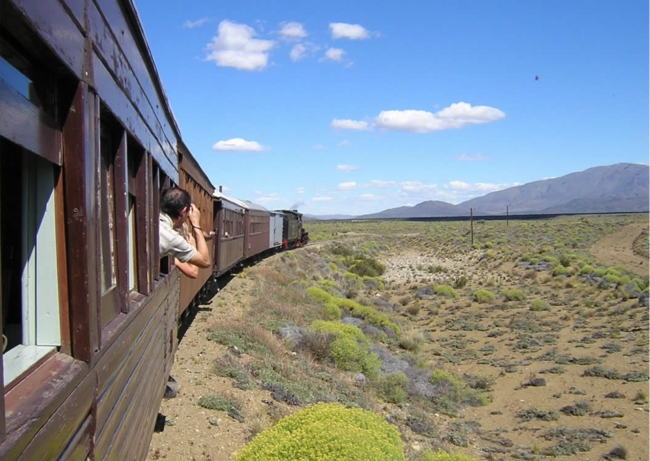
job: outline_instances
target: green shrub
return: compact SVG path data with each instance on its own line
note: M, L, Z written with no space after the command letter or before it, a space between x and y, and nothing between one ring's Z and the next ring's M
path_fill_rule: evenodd
M588 265L584 265L580 270L580 274L583 275L594 273L594 269L592 266Z
M334 272L338 272L339 270L338 266L333 262L330 262L328 265L329 268Z
M533 258L533 254L530 252L526 252L521 256L521 260L525 262L529 262Z
M611 273L609 273L605 275L605 281L607 281L609 283L615 284L619 283L619 276L616 275Z
M436 285L434 288L434 292L438 295L450 298L456 298L459 296L457 292L451 286L445 285Z
M375 387L378 396L386 402L397 404L401 403L406 399L407 395L405 387L408 381L408 377L402 372L398 372L381 376L377 381Z
M532 311L545 311L550 310L550 305L546 302L541 299L535 299L532 304L531 308L529 309Z
M378 284L378 288L380 291L385 289L385 285L382 279L378 277L363 276L362 279L364 283L367 281L373 281L377 283Z
M558 258L551 256L544 256L543 259L545 261L552 265L556 265L560 263L559 262Z
M594 269L593 273L595 276L602 277L607 273L607 270L604 268L601 267Z
M477 459L461 454L452 454L442 451L434 452L429 449L425 449L417 454L413 459L413 461L477 461Z
M490 400L488 396L480 392L480 390L470 388L463 380L444 370L440 369L436 369L432 371L429 381L433 384L445 384L442 388L441 396L446 398L452 402L457 403L462 403L474 406L480 406L488 404Z
M364 276L377 277L382 275L385 271L385 266L377 260L370 258L364 258L354 263L349 267L349 271L358 275L362 277Z
M454 288L458 289L462 289L466 286L468 282L468 278L464 275L457 277L454 281Z
M332 300L332 295L320 288L316 287L309 287L307 290L307 295L319 303L324 304Z
M381 415L357 408L348 409L338 404L320 403L284 418L275 425L262 432L236 456L235 461L279 460L288 461L306 460L330 461L349 460L398 461L405 460L401 438L399 430L385 421Z
M339 307L335 303L331 302L327 302L323 308L322 315L325 320L341 320L341 311Z
M491 250L488 250L484 253L487 258L492 259L495 257L495 253Z
M367 306L363 306L353 300L336 297L330 300L340 308L344 309L354 316L361 318L375 326L383 326L393 329L398 336L400 334L401 330L397 324L391 320L387 314L379 312L374 308Z
M504 290L503 289L502 294L507 301L522 301L526 299L526 295L525 294L522 290L517 289L513 289L511 290Z
M557 276L568 275L569 271L570 270L566 267L562 266L557 266L553 269L552 274L553 276Z
M338 368L344 371L364 372L370 379L378 376L381 365L380 359L368 349L368 340L362 331L355 326L334 322L318 320L312 323L310 329L315 332L322 333L329 333L335 335L336 339L330 344L330 356Z
M476 302L483 303L490 303L495 302L496 298L495 294L487 290L482 289L477 291L474 294L474 299Z

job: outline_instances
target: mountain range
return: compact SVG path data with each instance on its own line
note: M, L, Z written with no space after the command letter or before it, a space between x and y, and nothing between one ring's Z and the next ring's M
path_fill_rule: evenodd
M379 219L468 216L471 208L475 216L504 215L507 207L509 214L558 214L614 212L648 212L650 208L649 166L640 164L621 163L613 165L593 167L583 171L569 174L561 177L536 181L494 192L455 205L440 201L425 201L416 205L387 209L381 212L357 216L356 219ZM338 219L344 219L353 217L339 215ZM336 219L329 217L314 217L320 219Z

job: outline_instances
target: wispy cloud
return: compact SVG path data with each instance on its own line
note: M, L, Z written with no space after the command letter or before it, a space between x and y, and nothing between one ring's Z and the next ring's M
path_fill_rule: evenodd
M343 171L347 173L351 172L352 171L357 170L360 168L358 166L350 165L337 165L337 166L335 169L339 171Z
M381 129L417 133L424 133L461 128L469 125L490 123L505 118L506 114L498 109L487 106L473 106L464 102L458 102L435 113L421 110L394 110L382 111L370 123L363 121L347 120L336 128L343 129L355 129L365 123L369 131L376 127ZM488 158L477 154L477 156L459 156L459 160L484 160Z
M338 187L339 190L347 191L348 190L352 190L356 188L357 186L356 182L345 182L339 184Z
M382 188L393 187L397 185L398 183L394 181L375 180L371 180L367 185L367 187L376 188Z
M297 187L295 190L296 193L299 194L304 194L305 190L305 188L303 187Z
M337 147L347 147L351 146L351 143L347 140L345 140L337 144Z
M244 24L239 24L225 20L220 23L218 29L218 33L206 47L208 52L206 59L215 62L218 66L225 67L233 67L237 69L251 71L264 69L268 63L269 53L276 43L271 40L255 39L256 33L253 28Z
M308 42L300 43L293 46L290 52L290 57L292 61L296 62L307 57L314 55L320 48L316 45L312 43Z
M314 149L320 149L318 150L326 149L326 146L325 146L321 144L318 144L313 146Z
M370 33L362 26L357 24L339 23L330 23L329 26L332 38L335 39L340 39L345 38L354 40L365 39L370 38Z
M332 199L331 197L323 196L318 196L320 197L316 197L312 198L312 201L317 202L322 202L331 201Z
M282 39L287 40L300 40L308 36L307 32L305 31L304 27L301 23L295 22L283 22L280 29L279 33Z
M461 154L456 156L456 160L457 159L461 161L482 161L487 160L490 158L482 154L478 153L473 155L471 154Z
M199 27L211 20L209 19L211 18L205 17L195 21L186 20L183 24L183 27L192 29L193 28Z
M370 129L370 125L365 121L358 121L346 119L334 119L331 123L331 127L336 129L355 130L361 131Z
M212 149L215 151L244 152L249 151L260 151L268 149L257 142L253 141L247 141L241 138L231 138L233 139L219 141L213 145Z
M325 55L323 59L337 62L341 62L345 53L345 51L341 49L331 47L333 48L328 48L325 53Z

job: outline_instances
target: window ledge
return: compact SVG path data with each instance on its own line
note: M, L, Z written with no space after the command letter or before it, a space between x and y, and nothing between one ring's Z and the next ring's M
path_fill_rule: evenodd
M5 387L24 373L48 355L56 351L56 347L50 346L34 346L18 345L3 354L3 363L4 383Z

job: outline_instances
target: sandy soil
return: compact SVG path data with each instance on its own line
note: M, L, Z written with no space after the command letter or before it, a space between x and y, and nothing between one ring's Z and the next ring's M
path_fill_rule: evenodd
M208 328L216 318L223 320L240 318L249 304L247 292L251 281L234 277L197 315L180 343L172 373L178 384L178 397L162 401L160 412L168 418L164 432L154 433L148 459L219 461L232 459L233 454L250 440L252 433L263 424L267 405L272 404L269 392L261 390L245 391L234 388L230 379L218 377L212 372L214 360L228 352L224 346L207 340ZM519 445L536 445L540 431L559 426L558 421L532 421L520 424L515 421L517 412L527 408L556 409L582 399L590 401L595 410L621 410L625 415L624 419L604 419L598 425L616 433L616 444L634 448L632 459L648 459L648 405L635 405L630 396L639 391L648 391L648 383L627 383L593 378L588 384L580 375L585 367L574 365L565 366L567 372L558 375L538 374L541 370L553 366L553 362L525 361L517 366L515 371L500 375L493 393L494 402L485 407L467 408L463 420L483 421L482 429L515 441ZM592 249L593 254L605 264L622 265L641 276L648 275L648 259L632 253L632 243L647 224L633 224L601 240ZM458 272L480 277L490 270L477 268L479 255L464 255L462 259L446 258L422 259L422 255L415 252L388 257L385 261L388 270L384 278L394 284L402 282L409 277L409 267L413 265L439 265ZM600 317L588 325L573 325L558 332L558 344L564 345L558 353L580 356L602 354L598 343L586 346L570 337L580 338L587 332L606 327ZM226 414L203 409L196 402L203 394L215 394L230 397L242 403L245 422L237 422ZM497 337L486 340L484 333L469 331L462 338L478 350L479 346L494 346L504 360L518 361L512 351L512 341ZM647 369L647 363L641 363L640 356L629 356L625 350L607 356L623 372L638 369ZM493 375L495 368L475 360L456 365L456 373ZM544 387L524 387L520 386L534 375L547 377L548 385ZM598 448L570 459L591 460L602 459L603 449ZM605 393L618 389L629 397L625 400L603 399ZM425 331L433 321L424 309L419 323ZM481 446L481 440L469 434L470 446ZM584 423L572 421L572 426L584 424L594 428L593 422L584 418ZM624 330L618 340L624 344L630 337ZM502 312L503 323L513 316L513 312ZM513 281L512 274L494 276ZM544 315L550 319L559 316L555 311ZM585 394L573 395L577 386ZM431 352L440 345L433 341ZM430 328L428 334L434 335L436 328Z

